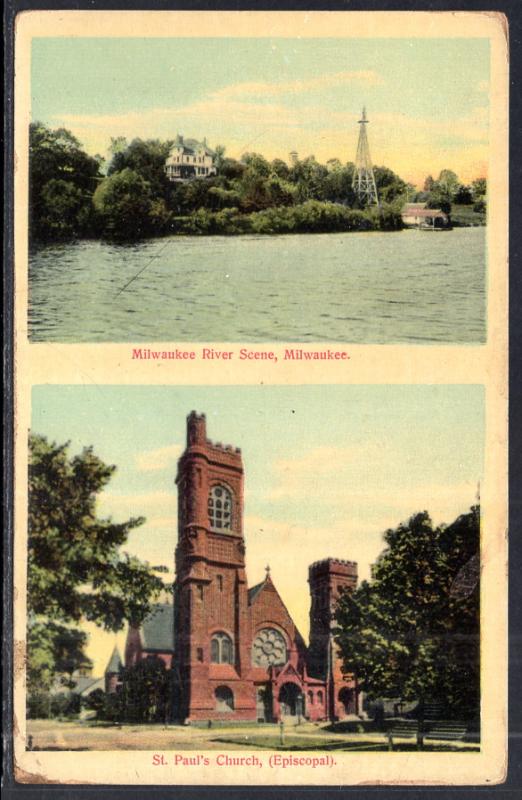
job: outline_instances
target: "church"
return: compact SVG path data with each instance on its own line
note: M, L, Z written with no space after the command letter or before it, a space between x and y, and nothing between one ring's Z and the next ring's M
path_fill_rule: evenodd
M176 575L173 603L156 605L141 627L130 627L125 648L126 668L145 658L160 658L175 677L176 695L173 717L187 723L208 720L236 720L269 722L302 717L311 721L338 720L360 712L360 700L355 677L343 675L332 634L332 616L339 593L353 590L357 584L357 563L329 557L309 566L310 614L310 641L307 647L281 598L267 568L265 580L249 588L245 565L245 537L243 527L243 496L244 472L240 448L212 443L207 437L205 415L192 411L188 417L186 447L178 463L176 482L178 491L178 538L175 554Z

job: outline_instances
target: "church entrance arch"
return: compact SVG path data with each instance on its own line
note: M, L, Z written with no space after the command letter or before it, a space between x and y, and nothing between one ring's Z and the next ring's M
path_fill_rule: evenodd
M272 722L272 693L270 685L256 687L256 716L258 722Z
M341 704L344 715L347 716L355 713L355 694L353 690L345 687L340 690L338 697L339 703Z
M303 697L300 687L296 684L292 682L286 682L281 687L279 693L279 700L281 715L285 717L302 716L304 709Z

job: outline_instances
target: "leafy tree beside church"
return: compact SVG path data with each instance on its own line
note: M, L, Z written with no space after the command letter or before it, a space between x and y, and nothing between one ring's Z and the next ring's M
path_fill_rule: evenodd
M89 621L109 631L118 631L128 622L139 625L164 586L148 564L120 551L132 530L144 522L143 518L132 518L120 524L97 515L97 499L116 469L106 464L89 447L71 458L68 453L68 446L51 443L43 436L32 434L30 438L28 529L28 636L27 673L29 693L50 689L57 674L68 677L70 683L75 670L90 665L85 653L86 635L78 626L81 621Z
M426 511L415 515L408 521L385 533L386 547L374 566L371 581L362 583L355 592L342 594L336 613L337 625L336 640L340 648L345 671L356 673L359 687L372 699L389 698L443 704L447 715L457 717L478 715L480 666L479 627L479 560L480 514L477 506L448 526L434 527Z

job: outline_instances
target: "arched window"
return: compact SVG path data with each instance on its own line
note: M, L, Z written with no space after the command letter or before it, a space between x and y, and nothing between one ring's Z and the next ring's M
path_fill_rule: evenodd
M280 632L272 628L264 628L259 631L254 640L252 647L252 661L254 665L259 666L266 667L270 665L284 665L287 660L287 651L285 639Z
M218 663L233 664L233 643L229 636L226 633L220 632L213 635L211 641L211 663Z
M314 692L310 691L308 693L308 701L311 706L313 703L313 693Z
M322 690L319 690L317 693L317 702L320 704L324 703L323 702L323 694Z
M234 698L233 693L229 687L225 686L218 686L215 691L215 710L219 712L230 712L234 710Z
M208 499L208 516L211 529L219 531L226 531L231 530L232 522L232 494L226 487L219 485L213 487L210 491Z

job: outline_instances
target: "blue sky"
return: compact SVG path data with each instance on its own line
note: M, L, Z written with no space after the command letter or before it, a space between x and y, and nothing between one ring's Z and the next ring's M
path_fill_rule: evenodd
M72 130L91 152L105 153L112 136L173 138L177 132L198 138L207 137L211 145L224 144L230 156L239 157L244 150L255 149L269 157L286 157L293 148L303 156L314 153L321 162L335 156L345 161L354 159L359 114L365 104L371 121L369 133L374 163L388 165L408 179L420 180L427 173L450 167L467 180L484 172L487 159L488 118L489 42L485 39L255 39L38 38L32 41L32 118L53 126L64 125Z
M71 441L71 454L90 444L102 459L119 467L99 503L99 512L120 521L134 515L146 516L147 524L132 532L126 549L153 564L164 564L171 569L176 538L175 465L184 445L186 415L193 409L207 414L207 433L210 439L242 447L245 470L245 528L248 578L251 585L262 579L267 561L271 564L273 579L299 628L307 636L309 602L306 569L312 561L329 556L358 560L361 579L369 577L370 565L382 549L382 533L419 510L427 509L436 523L450 522L473 503L483 467L484 399L481 386L345 386L185 387L38 386L33 389L33 430L57 442ZM111 651L115 638L90 626L91 652L101 670Z

